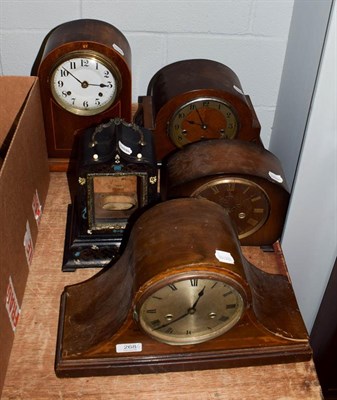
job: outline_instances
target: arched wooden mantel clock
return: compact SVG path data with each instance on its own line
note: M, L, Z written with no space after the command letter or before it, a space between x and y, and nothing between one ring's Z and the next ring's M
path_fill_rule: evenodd
M134 225L125 251L116 263L88 280L65 288L61 302L55 370L58 377L147 373L219 368L270 363L292 362L310 359L311 353L307 335L287 273L280 249L275 246L275 252L264 253L257 247L246 247L243 254L230 218L222 207L207 200L185 198L167 201L156 205L143 213Z
M42 45L35 68L40 81L40 87L46 134L48 153L52 170L66 170L68 160L71 154L74 134L77 130L88 128L115 117L119 117L131 122L131 50L128 42L124 35L115 27L103 21L88 19L80 19L61 24L49 33Z
M278 158L266 149L253 143L239 140L225 140L219 141L211 139L190 144L167 158L167 162L162 166L161 189L162 199L192 196L196 198L204 198L219 204L227 210L237 231L241 245L265 246L271 245L279 239L282 233L289 200L289 193L281 164Z
M262 145L260 137L260 125L253 106L249 96L244 93L238 77L230 68L216 61L204 59L192 59L175 62L164 67L153 76L148 85L147 96L139 97L139 106L135 116L137 123L153 130L157 158L159 162L167 155L189 143L205 139L238 139L256 142Z

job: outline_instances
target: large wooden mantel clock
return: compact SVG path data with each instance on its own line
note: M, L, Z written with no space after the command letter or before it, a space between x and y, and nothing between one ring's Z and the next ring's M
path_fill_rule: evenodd
M206 199L182 198L167 201L156 205L144 212L134 224L126 249L118 261L109 268L86 281L65 288L61 301L55 369L58 377L149 373L206 369L310 360L311 352L307 335L286 270L279 246L274 246L274 252L264 253L257 247L241 248L231 219L223 207Z
M129 44L125 37L117 28L103 21L87 19L81 19L64 23L51 31L43 43L37 72L40 82L41 95L45 124L48 153L52 168L59 170L66 170L67 165L66 161L71 153L74 133L78 130L88 128L115 117L119 117L131 122L131 52Z

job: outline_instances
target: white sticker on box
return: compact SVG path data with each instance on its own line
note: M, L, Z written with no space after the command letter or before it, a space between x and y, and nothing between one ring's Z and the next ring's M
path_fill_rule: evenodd
M29 221L27 221L26 224L26 230L25 232L23 244L24 244L25 252L28 265L29 266L30 266L33 258L34 248L31 232L29 224Z
M34 217L38 226L40 222L42 214L42 207L39 199L38 192L37 190L36 190L33 197L32 206Z
M217 250L215 252L215 257L221 262L230 264L234 264L234 259L230 253L225 251Z
M15 333L21 311L18 303L13 284L11 277L9 277L9 281L7 289L6 298L6 308L12 328Z
M116 347L116 352L119 353L126 353L137 352L141 352L142 350L142 343L130 343L126 344L117 344Z

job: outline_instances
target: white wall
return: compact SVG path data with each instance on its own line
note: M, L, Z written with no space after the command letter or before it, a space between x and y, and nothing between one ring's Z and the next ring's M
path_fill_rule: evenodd
M334 6L327 35L310 111L305 132L304 141L295 178L293 190L282 242L282 246L299 305L308 330L311 331L317 313L337 255L337 104L337 31L336 27L337 15L336 1ZM290 90L289 96L293 95Z
M269 149L281 159L288 184L292 186L305 131L315 86L331 8L332 0L295 0L286 53L280 88L270 142Z
M133 73L133 102L137 101L138 95L144 95L149 81L153 74L164 65L178 60L190 58L209 58L224 63L234 70L239 77L244 91L250 95L262 127L262 137L264 144L268 147L279 88L294 0L191 0L181 1L158 0L154 1L142 0L135 1L70 0L0 0L0 72L4 75L29 75L34 61L43 39L49 31L59 24L73 19L90 18L105 20L120 29L126 36L130 44L133 57L132 65Z

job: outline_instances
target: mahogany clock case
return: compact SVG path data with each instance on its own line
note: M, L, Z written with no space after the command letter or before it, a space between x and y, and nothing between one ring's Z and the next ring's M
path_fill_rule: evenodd
M62 271L73 271L78 268L91 267L105 267L110 261L118 258L129 232L129 227L143 210L158 201L158 195L157 168L154 155L152 135L150 131L115 117L106 123L101 124L96 127L79 131L75 137L76 151L76 159L71 161L68 173L68 181L72 200L68 213L63 265Z
M187 142L210 138L232 138L251 141L261 144L260 135L260 125L249 96L244 94L239 78L229 67L216 61L204 59L190 59L176 62L168 65L159 70L152 78L148 84L147 95L139 97L139 106L135 118L146 127L153 130L156 150L156 156L159 162L178 147L182 147ZM183 142L179 146L179 140Z
M263 253L261 249L253 247L247 248L244 256L227 212L220 206L207 200L185 198L167 201L154 206L142 214L133 227L126 249L117 262L88 280L78 284L65 287L61 300L55 368L57 376L64 377L150 373L231 367L310 360L311 352L307 335L286 270L279 246L274 246L275 252ZM229 279L239 288L244 300L244 310L240 320L230 330L214 339L191 345L170 345L154 339L142 330L135 312L143 296L161 284L168 288L178 274L191 280L191 291L194 296L187 301L184 294L182 298L187 310L201 292L197 282L199 277L210 277L216 274L225 282ZM167 314L166 318L170 323L159 328L167 331L167 335L173 335L181 317L174 320L174 315ZM198 315L198 307L194 312L183 315L190 326L185 335L193 334L193 321ZM208 287L199 302L212 309L213 305L207 302L207 293L213 289ZM225 321L225 316L210 313L208 318L221 318ZM150 309L151 316L155 322L157 309ZM263 267L252 265L255 261Z
M205 197L222 205L229 213L237 227L241 245L271 245L279 239L281 235L286 215L289 199L289 193L281 163L275 155L257 144L239 140L217 140L213 139L192 143L168 157L163 164L161 172L161 194L162 200L180 197ZM241 225L245 224L246 230L240 231ZM244 189L237 190L241 185ZM264 204L260 198L264 197Z
M33 68L33 73L37 74L39 78L45 125L48 153L51 162L51 169L65 171L67 166L66 160L69 158L72 147L74 131L84 129L115 117L120 117L131 122L131 50L128 42L124 35L115 27L103 21L88 19L80 19L61 24L50 32L43 42ZM97 114L80 115L68 111L57 102L53 93L51 77L53 72L61 62L72 58L77 56L80 63L81 57L86 61L91 59L98 60L105 60L117 80L117 91L116 96L109 108Z

